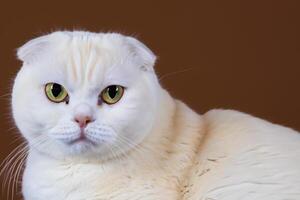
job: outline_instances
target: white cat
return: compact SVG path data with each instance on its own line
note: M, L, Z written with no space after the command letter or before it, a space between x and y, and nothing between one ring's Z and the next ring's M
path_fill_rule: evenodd
M180 101L174 99L161 87L153 69L156 57L148 48L136 39L113 33L108 34L84 32L56 32L31 40L18 50L18 58L23 61L23 65L15 80L12 98L13 115L19 129L28 142L30 149L23 178L23 193L25 200L203 200L300 200L300 134L288 128L276 125L240 112L228 110L213 110L203 115L197 114Z

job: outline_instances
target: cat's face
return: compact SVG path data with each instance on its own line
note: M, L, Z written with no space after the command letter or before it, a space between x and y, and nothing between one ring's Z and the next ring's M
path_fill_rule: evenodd
M14 85L12 103L14 118L18 127L31 146L39 151L55 157L80 156L95 156L105 159L125 152L139 143L150 131L153 125L156 113L159 87L153 68L155 57L151 51L135 39L117 34L97 34L82 32L58 32L32 40L19 49L18 56L23 62L23 66L18 74Z

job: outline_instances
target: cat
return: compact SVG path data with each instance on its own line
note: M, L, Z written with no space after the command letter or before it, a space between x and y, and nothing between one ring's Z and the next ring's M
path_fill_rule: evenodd
M22 193L25 200L139 200L270 200L300 200L300 134L292 129L277 125L238 111L221 109L211 110L202 115L198 114L181 101L173 98L160 84L154 69L156 56L150 49L137 39L117 33L95 33L80 31L58 31L33 39L18 49L17 54L23 65L15 78L12 95L12 109L14 119L19 130L28 143L29 150L22 182Z

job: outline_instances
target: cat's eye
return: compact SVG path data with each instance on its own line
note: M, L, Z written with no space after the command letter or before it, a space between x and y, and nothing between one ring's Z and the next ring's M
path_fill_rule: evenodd
M58 103L64 102L68 103L68 94L64 87L62 85L55 83L47 83L45 87L45 92L48 99L53 102Z
M104 102L108 104L114 104L118 102L122 97L124 92L124 87L117 85L113 85L106 87L101 93L101 98L103 101Z

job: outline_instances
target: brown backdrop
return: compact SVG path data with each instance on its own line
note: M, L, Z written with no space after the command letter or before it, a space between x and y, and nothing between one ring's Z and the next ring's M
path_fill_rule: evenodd
M300 130L300 121L298 113L300 109L299 81L300 63L300 1L296 0L276 1L258 0L246 1L202 1L198 0L190 1L171 0L167 1L143 1L139 0L113 1L51 1L51 6L46 1L32 2L26 1L6 3L1 2L0 9L0 128L0 161L19 143L13 141L17 132L14 128L10 115L9 95L13 78L19 68L20 64L15 58L15 49L29 39L53 30L62 29L80 29L94 31L116 31L137 36L149 46L159 57L156 69L160 77L169 73L178 72L164 77L160 82L176 97L183 100L198 112L202 113L212 108L228 108L237 109Z

